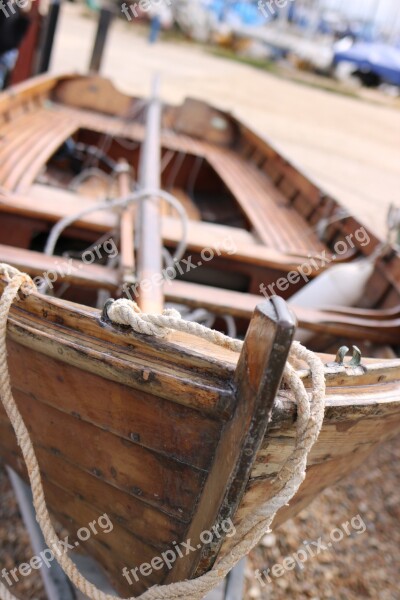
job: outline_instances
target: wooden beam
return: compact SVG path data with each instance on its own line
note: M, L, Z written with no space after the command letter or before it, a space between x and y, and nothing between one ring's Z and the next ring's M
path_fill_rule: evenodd
M135 222L137 213L137 209L136 205L132 205L122 212L120 223L120 242L121 246L120 267L123 283L134 284L135 264L135 255L134 234ZM119 164L121 170L118 177L119 189L119 193L121 197L127 197L131 191L129 168L128 163L123 159Z
M273 301L261 303L254 312L237 365L233 381L236 397L236 409L232 418L226 426L216 453L215 460L197 509L197 515L202 514L202 518L194 517L188 536L197 543L202 530L199 525L209 522L220 523L226 519L233 519L244 493L256 457L263 440L292 340L295 328L295 320L282 299L276 297ZM213 541L202 549L200 559L195 572L196 576L208 571L217 556L223 542L222 537L215 535ZM190 560L183 558L177 564L167 581L176 581L188 575L193 575L193 571L188 570ZM220 506L215 519L215 503ZM196 565L196 560L192 557L190 566Z
M58 273L60 281L84 287L106 289L113 291L118 287L119 283L118 272L100 265L90 265L78 260L60 257L61 256L47 256L39 252L32 251L4 245L0 245L0 260L17 268L22 271L27 273L34 277L38 276L43 278L46 274L53 273Z
M400 336L400 318L381 320L371 318L370 312L368 318L332 312L325 309L316 309L291 306L299 322L299 327L304 328L317 334L323 334L357 340L367 340L383 344L397 344ZM166 299L173 302L185 304L195 308L205 308L218 315L224 315L229 314L236 317L250 320L253 310L262 299L261 295L251 294L227 290L180 281L171 281L166 288Z

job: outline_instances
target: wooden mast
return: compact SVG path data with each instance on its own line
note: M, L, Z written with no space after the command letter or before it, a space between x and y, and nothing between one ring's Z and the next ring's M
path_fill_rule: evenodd
M143 312L154 313L162 312L164 300L161 271L162 271L162 248L161 221L159 207L159 198L155 196L150 196L140 203L137 237L137 259L138 303ZM159 76L154 79L152 90L152 96L148 107L146 133L141 149L139 169L139 184L141 189L150 188L156 190L160 188L161 182L160 166L161 158L160 132L161 124L161 103L159 97Z

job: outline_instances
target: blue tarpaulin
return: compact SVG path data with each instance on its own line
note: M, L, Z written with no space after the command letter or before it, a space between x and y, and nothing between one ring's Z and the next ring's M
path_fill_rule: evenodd
M258 8L256 2L246 1L247 0L237 1L232 0L227 2L224 0L205 0L204 4L209 10L213 12L216 17L219 21L231 23L235 22L239 24L250 26L258 26L263 25L266 21L266 19Z
M337 64L344 61L353 63L362 71L375 73L385 82L394 85L400 86L400 49L381 43L373 43L357 42L348 49L342 50L339 48L335 50L334 63Z

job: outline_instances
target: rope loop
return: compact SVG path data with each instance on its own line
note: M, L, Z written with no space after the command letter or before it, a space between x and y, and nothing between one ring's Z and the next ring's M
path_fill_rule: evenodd
M108 304L106 310L108 318L114 323L122 325L129 325L135 333L163 338L167 336L169 330L174 330L196 336L212 343L226 348L234 352L240 352L244 342L229 337L216 330L212 330L198 323L184 320L178 311L172 308L164 310L162 314L150 314L142 313L136 302L126 299L120 299Z
M273 482L273 495L252 515L238 524L234 541L227 554L218 560L211 570L198 578L162 586L154 586L139 596L128 600L200 600L222 581L235 565L257 545L263 536L268 531L277 511L289 502L296 493L305 477L308 453L318 437L323 422L325 395L324 367L321 360L314 354L296 342L292 346L288 362L284 371L284 382L291 389L297 403L296 442L294 450L284 464ZM20 290L27 295L36 289L30 277L7 265L0 263L0 274L8 284L0 298L0 392L1 400L16 435L27 469L32 490L37 520L49 548L61 545L51 521L44 495L39 466L29 433L13 397L8 366L6 340L9 311ZM178 312L172 309L165 310L162 315L144 315L135 303L127 300L119 300L109 305L107 310L109 318L116 323L130 326L138 333L160 337L164 337L169 329L187 332L237 352L241 350L243 343L198 324L184 321ZM118 597L102 592L82 575L68 555L56 553L55 558L72 583L85 595L92 600L119 600ZM303 383L290 362L296 359L304 360L310 366L312 382L312 393L310 398ZM0 600L18 600L4 584L0 580Z

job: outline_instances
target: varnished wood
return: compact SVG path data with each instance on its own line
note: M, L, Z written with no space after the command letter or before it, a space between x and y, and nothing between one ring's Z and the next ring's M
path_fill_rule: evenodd
M133 283L135 279L135 240L134 233L137 214L137 206L130 206L127 210L123 211L120 221L120 238L121 242L120 270L123 283ZM122 171L119 175L119 191L121 197L127 197L131 192L131 178L129 172L129 166L126 161L120 161L119 165Z
M69 80L60 80L54 90L52 96L55 101L66 104L70 106L76 106L82 109L87 109L106 114L117 115L121 117L128 116L129 112L132 108L133 100L128 96L121 93L108 81L96 75L91 75L86 77L76 78Z
M137 595L154 584L194 577L207 571L231 544L218 529L225 518L237 524L269 497L272 481L295 444L296 409L290 392L279 385L294 330L294 319L280 298L262 304L261 283L268 285L313 258L311 277L318 277L335 250L335 243L352 234L354 245L337 263L372 255L380 241L372 234L366 247L353 237L361 223L350 216L326 226L319 239L325 219L333 219L341 206L264 140L232 116L202 102L190 100L179 107L164 106L150 122L154 135L146 135L144 101L122 94L101 77L42 77L0 96L0 211L4 226L0 231L0 259L36 276L57 269L61 256L46 257L39 251L54 223L98 202L98 193L127 196L132 186L126 170L106 188L100 179L75 191L69 184L87 165L71 148L96 145L107 153L107 161L97 163L105 175L116 175L113 164L129 165L144 187L165 187L176 195L189 214L187 260L193 259L199 269L165 285L165 299L192 309L206 308L216 317L215 326L222 329L231 316L246 341L240 355L190 335L170 331L165 338L148 337L111 323L96 308L100 291L121 295L123 282L143 281L161 273L162 244L172 253L181 240L181 225L174 210L163 203L142 202L139 228L135 210L97 212L77 221L65 231L56 250L87 247L106 234L114 234L119 252L118 265L90 265L67 259L72 269L60 276L55 288L63 298L22 294L11 310L6 336L13 393L31 434L43 476L46 498L54 515L72 534L106 511L116 527L111 537L91 540L86 549L102 563L116 589L124 596ZM378 443L395 435L400 425L400 360L363 359L360 366L336 365L333 356L320 355L326 365L326 413L321 435L310 455L306 480L291 504L278 513L278 524L311 502L317 493L357 466ZM300 325L315 333L314 345L333 353L339 344L369 341L372 354L391 356L400 336L400 258L392 248L378 262L359 307L306 309L294 308ZM177 561L171 571L162 568L129 587L122 575L122 567L134 568L189 538L197 545L201 531L214 531L212 541ZM26 476L15 438L4 412L0 410L0 457ZM152 288L149 293L140 289L139 298L145 312L160 312L164 306L164 294ZM309 371L297 369L307 389L311 386ZM214 251L212 262L202 257L204 247Z

